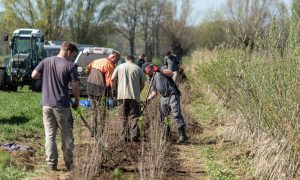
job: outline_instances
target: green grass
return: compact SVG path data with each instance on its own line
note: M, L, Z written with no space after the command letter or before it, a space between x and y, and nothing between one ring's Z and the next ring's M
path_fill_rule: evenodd
M162 59L158 58L153 58L152 61L153 64L156 65L162 65L163 62Z
M44 154L42 145L44 140L44 131L42 118L41 95L40 93L33 92L26 87L25 88L16 92L8 92L0 91L0 98L1 102L0 107L1 111L0 116L0 143L15 142L18 144L28 146L34 149L35 156L43 156ZM24 170L25 166L19 160L15 153L12 154L8 153L0 154L0 166L4 167L0 169L0 179L19 179L23 178L27 175ZM18 166L14 165L18 163Z
M9 180L24 179L26 177L26 173L24 171L13 166L8 166L8 167L1 169L0 170L0 179L3 180Z
M9 154L7 152L3 151L0 150L0 169L6 168L9 164L11 160L11 158Z
M11 164L11 159L10 154L4 151L0 151L0 179L11 180L20 179L26 176L23 170L18 169L12 165Z
M202 155L209 179L214 179L231 180L252 177L252 169L251 158L245 155L246 148L238 144L232 143L223 143L219 144L222 140L223 136L222 134L220 138L220 132L222 132L222 126L226 124L227 118L231 112L225 107L223 102L213 93L213 91L203 75L198 72L199 63L196 61L205 57L213 59L215 56L209 56L204 53L199 57L183 57L183 64L189 80L189 93L184 95L189 96L190 101L186 108L201 125L204 129L203 134L200 134L198 138L200 142L198 149L198 153ZM216 142L217 144L211 144L206 142Z
M193 114L194 117L199 120L199 122L204 128L204 133L200 135L199 134L200 144L198 147L199 154L201 154L205 162L206 168L208 172L209 179L213 179L230 180L238 179L239 175L242 175L243 178L252 176L252 169L251 158L246 157L240 158L234 158L239 155L239 151L244 152L245 148L239 145L240 144L230 143L218 144L222 140L220 136L220 132L222 131L222 125L226 123L224 121L228 113L226 109L220 104L216 101L212 101L211 97L210 97L202 93L202 98L196 98L188 107ZM217 144L210 144L205 142L216 142Z
M41 93L36 93L31 91L26 88L22 90L17 92L5 92L1 91L0 96L1 102L0 107L1 111L0 118L0 142L11 141L17 141L22 142L26 136L34 135L35 136L43 133L43 128L42 118L41 97Z

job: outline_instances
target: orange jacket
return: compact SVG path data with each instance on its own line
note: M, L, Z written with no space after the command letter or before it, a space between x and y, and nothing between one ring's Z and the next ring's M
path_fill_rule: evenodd
M93 68L100 70L104 75L105 77L105 83L106 87L112 86L111 85L111 77L113 73L115 66L110 60L106 58L101 58L103 59L97 59L91 62L87 67L90 71Z

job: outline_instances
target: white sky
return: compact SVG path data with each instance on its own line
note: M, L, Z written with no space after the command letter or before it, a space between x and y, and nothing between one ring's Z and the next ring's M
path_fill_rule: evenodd
M192 18L190 24L199 24L199 23L205 16L210 10L214 10L219 9L228 1L226 0L189 0L191 1L192 11ZM288 5L289 8L291 6L292 0L280 0L284 2Z

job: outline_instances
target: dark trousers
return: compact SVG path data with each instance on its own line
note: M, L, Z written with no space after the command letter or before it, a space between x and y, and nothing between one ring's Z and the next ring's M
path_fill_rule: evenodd
M89 98L91 102L91 111L92 109L91 118L91 127L92 129L91 136L95 136L97 132L102 132L104 128L105 122L104 122L106 114L104 113L106 113L104 96L89 96Z
M140 117L140 110L139 103L136 101L132 99L124 99L118 101L121 103L119 111L120 118L122 123L123 127L122 135L125 140L131 140L135 141L139 139L140 135L140 130L138 126L138 117Z
M161 97L160 102L160 109L161 121L164 122L166 117L168 117L171 112L177 124L178 128L185 127L185 120L181 112L180 100L180 96L177 94L173 94L167 97Z

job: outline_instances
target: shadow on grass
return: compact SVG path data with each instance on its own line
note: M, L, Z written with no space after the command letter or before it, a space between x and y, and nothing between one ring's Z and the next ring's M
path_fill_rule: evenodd
M15 115L13 116L12 116L8 118L1 118L0 121L0 125L3 124L17 125L27 123L29 120L30 119L23 115Z

